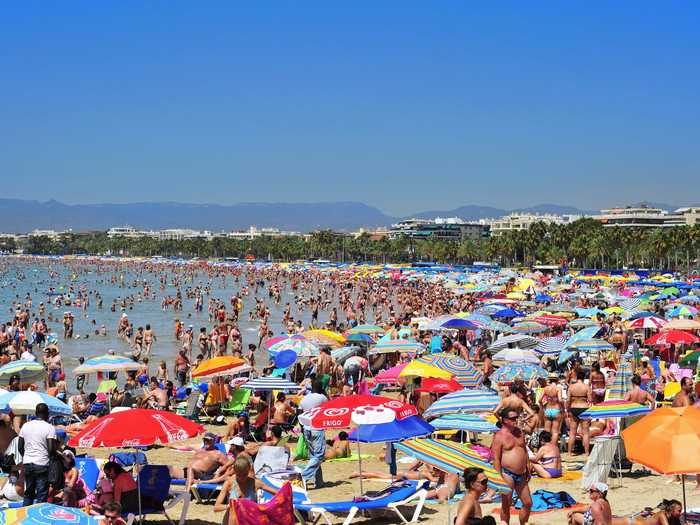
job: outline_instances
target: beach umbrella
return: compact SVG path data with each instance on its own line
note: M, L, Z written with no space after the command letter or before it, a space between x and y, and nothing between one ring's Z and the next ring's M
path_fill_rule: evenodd
M572 342L574 343L568 342L566 346L567 348L583 352L598 351L607 351L614 350L614 346L608 342L604 340L600 339L582 339Z
M429 378L448 379L452 379L453 375L449 372L430 364L416 360L414 360L401 370L398 377L416 377Z
M345 342L345 337L341 334L329 330L321 329L315 329L303 332L304 337L310 341L318 345L322 346L341 347Z
M347 331L348 334L365 334L372 335L379 334L383 334L387 331L380 326L376 325L366 324L361 324L363 325L358 325L352 328Z
M546 294L540 293L535 296L535 301L538 302L553 302L554 300L555 299L551 296Z
M532 322L533 321L541 325L544 325L550 327L560 327L564 326L569 322L566 318L561 316L549 314L544 314L532 318Z
M681 344L691 344L700 342L700 338L688 332L679 330L670 330L661 332L649 338L645 341L645 345L662 346Z
M663 328L669 322L660 317L652 316L642 317L629 322L628 327L635 329L644 329L659 330Z
M537 338L523 334L514 334L497 338L487 349L489 351L497 351L512 345L516 345L521 348L535 348L539 342Z
M304 336L300 334L296 334L292 335L282 335L274 336L266 340L264 343L265 348L269 350L270 347L279 342L288 339L296 339L305 340Z
M558 355L564 348L564 343L566 342L566 338L563 336L554 336L541 339L533 351L540 355Z
M525 314L523 312L516 310L512 308L505 308L497 311L498 312L493 313L492 317L499 318L509 318L524 317Z
M374 425L366 424L353 430L347 438L351 441L366 443L385 442L393 442L409 438L426 436L434 432L435 427L416 415L400 420L395 419L391 422L375 424Z
M319 347L311 341L304 337L295 336L282 339L276 342L268 347L268 352L273 356L278 353L283 351L290 350L294 351L299 357L308 357L317 356L321 353Z
M687 319L678 318L668 321L667 324L663 328L663 330L700 330L700 322L692 319Z
M546 326L534 321L522 321L524 322L515 323L511 328L512 332L524 334L539 333L549 330L548 326Z
M494 433L498 431L498 427L493 423L478 415L474 414L447 414L431 421L431 425L437 429L444 430L455 430L468 431L480 433Z
M381 342L368 350L368 355L373 355L397 352L402 353L410 353L414 354L423 352L426 349L424 345L415 340L403 339L392 340Z
M470 362L451 354L444 352L423 356L417 359L418 361L433 365L452 374L455 380L464 387L471 388L480 386L483 382L483 373Z
M667 318L676 317L690 317L698 315L698 309L694 307L687 305L675 305L665 313Z
M11 412L18 415L35 415L37 404L44 403L48 406L50 414L59 415L70 415L74 412L67 404L54 397L42 392L30 391L20 391L6 392L0 396L0 412L7 413Z
M487 389L464 389L460 391L445 395L432 404L424 413L424 417L434 417L446 414L459 413L468 413L489 412L494 410L501 400L498 394L491 390Z
M650 407L637 403L614 399L609 400L593 405L582 413L580 414L579 418L584 419L595 419L618 418L629 417L647 414L652 411Z
M515 362L539 364L540 359L536 354L534 350L523 349L519 348L506 348L494 354L493 359L495 361L500 361Z
M524 381L528 381L534 377L543 378L548 378L548 372L542 368L536 365L527 363L508 363L500 368L489 377L493 383L502 383L511 382L516 379L520 379Z
M700 296L694 295L687 295L680 298L679 297L679 301L685 304L687 304L696 305L700 303Z
M630 363L626 361L622 361L619 365L613 383L608 390L608 399L624 399L626 395L632 388L632 372Z
M300 386L286 379L278 377L268 376L264 376L250 380L241 386L244 388L256 391L271 391L275 390L286 391L297 391L301 389Z
M466 330L476 330L480 327L471 321L461 318L453 318L441 324L441 328L445 329Z
M91 357L85 360L85 362L74 369L74 375L104 372L129 371L138 370L142 365L131 358L125 356L112 354L106 354L99 356Z
M640 297L633 297L620 302L619 307L626 311L632 311L639 307L643 303L644 299Z
M201 362L192 372L192 376L193 378L219 375L223 373L233 373L235 368L239 367L246 364L245 360L232 356L223 355L225 356L218 356Z
M348 358L358 353L360 349L358 346L345 346L331 350L331 356L334 361L339 364L343 364Z
M692 366L696 366L700 357L700 351L694 351L680 359L678 363L680 367Z
M417 409L412 405L391 398L380 396L355 394L354 395L338 397L320 404L311 410L299 416L299 420L304 426L319 430L346 428L351 426L353 414L358 413L376 416L374 424L391 422L395 420L402 420L418 414Z
M380 371L375 377L375 382L379 384L392 384L399 383L399 375L402 370L406 367L408 363L402 363L388 369Z
M129 409L123 411L110 413L90 423L68 442L69 446L84 448L103 447L123 447L146 446L158 444L166 444L191 438L205 431L204 426L171 412L161 410L139 409Z
M12 361L0 367L0 385L4 386L9 385L10 378L14 375L18 375L21 383L32 383L40 381L44 378L45 372L44 365L36 361L26 360Z
M582 328L594 326L597 326L597 322L587 317L584 317L575 319L569 322L569 326L573 328Z
M629 459L662 474L682 475L683 487L683 508L686 510L685 475L700 472L700 410L693 407L662 407L651 412L622 431L621 435L625 445L626 454Z
M366 345L376 344L372 337L367 334L363 333L355 333L348 335L346 342L368 344Z
M457 474L462 474L466 468L473 467L481 468L488 479L488 486L496 492L508 493L512 490L490 463L477 453L468 447L454 442L434 439L412 439L394 444L397 449L423 462L444 471Z
M628 321L630 321L645 317L651 317L655 316L655 314L651 312L647 311L641 311L635 313L628 318Z
M77 508L66 507L54 504L46 503L39 503L30 506L0 510L0 522L4 525L99 525L105 522L96 516L91 516Z
M448 379L443 379L427 377L422 379L421 386L415 390L418 392L429 392L438 394L442 394L454 392L462 390L464 387L457 382L454 378Z

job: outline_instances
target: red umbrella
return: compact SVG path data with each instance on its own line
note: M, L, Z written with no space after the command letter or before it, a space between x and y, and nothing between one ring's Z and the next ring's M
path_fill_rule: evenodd
M393 410L395 419L402 420L418 414L416 407L398 400L380 396L366 395L351 395L338 398L325 402L300 416L301 423L305 426L309 426L315 429L333 429L350 427L353 413L363 411L380 413Z
M68 445L75 447L85 448L100 447L119 447L142 446L174 442L187 439L195 436L205 431L203 426L174 413L166 411L143 409L129 409L104 416L87 425L80 433L69 440Z
M545 315L538 316L532 319L536 322L548 326L563 326L567 324L568 320L563 317L550 314L543 314Z
M432 392L441 394L454 392L462 390L464 387L453 378L449 379L450 380L445 379L431 378L427 377L422 379L421 387L415 390L419 392Z
M700 338L690 333L679 330L669 330L671 331L662 332L651 337L646 340L644 344L651 345L660 346L680 344L691 344L700 342Z

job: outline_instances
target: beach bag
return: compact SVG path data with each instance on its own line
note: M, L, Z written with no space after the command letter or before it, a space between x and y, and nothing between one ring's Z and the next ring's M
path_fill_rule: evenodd
M564 491L555 492L542 489L537 489L532 495L533 504L531 509L533 512L537 512L556 509L561 509L570 507L578 503L571 495ZM522 502L518 499L515 505L516 510L522 508Z
M48 482L49 486L53 487L56 492L64 488L65 484L65 471L66 471L63 458L60 454L55 453L49 458L48 473Z
M300 433L297 443L294 454L294 460L308 460L309 456L308 446L305 437L303 433Z

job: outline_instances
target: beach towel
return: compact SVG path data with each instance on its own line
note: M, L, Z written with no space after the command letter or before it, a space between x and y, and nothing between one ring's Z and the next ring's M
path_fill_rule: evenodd
M276 495L267 503L259 504L249 500L243 499L235 499L231 501L231 506L236 516L239 525L259 525L264 523L266 525L294 525L295 521L293 504L292 489L291 483L287 482L282 487Z
M357 454L353 453L352 455L346 457L342 457L330 459L326 460L326 462L342 462L357 461L360 459ZM368 459L373 457L373 455L369 454L362 454L361 459Z
M533 504L531 510L534 512L539 512L558 509L568 508L578 503L571 495L564 491L555 492L542 489L537 489L532 495L532 500ZM518 499L514 506L518 509L522 508L522 502Z
M583 472L579 470L577 471L564 471L560 477L556 478L535 478L539 481L544 482L554 482L569 481L573 481L581 479Z

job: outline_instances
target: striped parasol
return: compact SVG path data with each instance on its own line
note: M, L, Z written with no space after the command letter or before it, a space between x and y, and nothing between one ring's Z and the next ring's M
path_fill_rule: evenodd
M668 321L660 317L654 316L649 316L647 317L642 317L629 322L629 327L635 329L646 329L659 330L668 324Z
M102 372L119 371L138 370L142 365L131 358L125 356L110 354L103 354L105 355L87 358L84 363L74 369L74 374L85 374Z
M442 397L432 404L424 413L424 417L435 417L446 414L459 413L464 413L489 412L494 410L500 401L498 394L491 390L487 389L464 389L464 390L448 394Z
M242 385L242 388L261 391L270 391L274 390L287 391L296 391L300 389L300 386L283 378L269 376L253 379Z
M383 334L387 331L380 326L376 325L366 324L362 324L354 327L347 331L348 335L353 334L366 334L370 335Z
M620 303L619 302L619 306L623 309L627 311L632 311L638 308L644 301L644 299L640 297L632 297L634 298L627 299Z
M474 451L467 447L457 443L433 439L412 439L394 444L397 449L425 463L447 472L462 474L465 468L472 467L482 468L488 480L489 487L497 492L508 493L511 489L491 464Z
M420 357L418 361L433 365L452 374L457 382L465 388L474 388L481 385L484 378L482 372L471 363L461 358L447 353L443 352Z
M304 337L295 336L293 337L285 338L278 341L268 347L268 351L272 357L283 351L288 350L294 351L299 357L311 357L320 355L320 348L314 343Z
M534 364L524 363L508 363L500 368L489 377L493 383L502 383L511 382L517 379L521 379L524 381L528 381L534 377L544 378L548 378L548 372L544 369Z
M523 334L515 334L511 335L503 336L497 339L489 346L487 350L492 351L497 351L512 345L516 345L521 348L534 348L540 342L537 338Z
M523 334L540 333L548 330L549 327L534 321L523 321L513 325L511 328L511 331L516 333Z
M13 375L18 375L21 383L34 383L43 379L45 372L44 365L36 361L24 360L18 360L7 363L7 364L0 367L0 385L9 385L10 379Z
M561 316L549 314L544 314L533 318L532 320L540 324L551 327L558 327L565 326L568 322L566 318Z
M564 345L566 341L566 337L562 336L555 336L551 337L543 338L534 349L535 352L541 355L557 355L564 349Z
M417 341L410 339L400 339L398 340L392 340L381 342L368 350L368 355L373 355L397 352L402 353L420 353L425 351L425 346Z
M587 317L582 317L573 320L569 322L569 326L573 328L583 328L595 326L599 324L592 319Z
M608 399L615 399L620 400L624 399L628 391L630 391L632 387L632 372L630 363L626 361L622 361L618 366L618 369L612 384L608 391Z
M567 348L583 352L598 351L607 351L614 350L614 346L608 342L604 340L600 339L583 339L581 340L575 341L572 343L567 344Z
M579 415L580 419L599 419L612 418L629 417L647 414L652 411L650 407L637 403L616 399L612 399L592 406Z
M475 432L480 433L494 433L498 431L498 427L493 423L478 415L472 414L447 414L431 421L431 423L435 429L448 430L458 430Z

